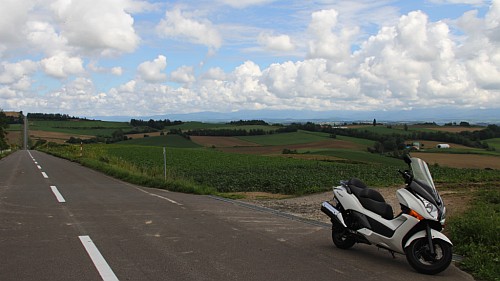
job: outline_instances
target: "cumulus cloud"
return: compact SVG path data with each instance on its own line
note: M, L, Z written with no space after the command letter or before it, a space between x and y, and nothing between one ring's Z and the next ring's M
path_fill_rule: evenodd
M166 57L160 54L157 58L152 61L147 61L140 64L137 69L139 77L143 80L150 83L156 83L166 81L168 75L164 72L167 65Z
M34 7L36 1L25 0L27 1L5 0L2 3L0 11L0 46L4 45L4 48L18 42L22 39L22 35L19 31L25 24L27 20L29 15L29 11Z
M165 18L161 20L157 27L157 30L161 36L183 40L185 40L192 43L204 45L213 50L220 48L222 41L221 35L215 26L208 20L198 20L191 18L189 14L183 12L178 8L170 11L166 11Z
M43 59L42 59L40 63L43 70L46 74L52 76L56 78L65 78L71 75L80 74L84 72L83 64L83 60L78 57L71 57L66 54L62 53Z
M97 52L103 54L107 54L127 52L131 52L135 50L139 44L140 40L133 27L134 18L125 10L131 6L127 0L89 0L83 1L57 0L50 6L57 18L63 36L67 39L69 44L91 52Z
M185 66L181 66L181 67L173 71L172 72L170 76L171 78L170 80L174 82L181 83L191 83L195 81L194 71L194 67Z
M261 5L273 2L276 0L219 0L223 3L232 7L237 8L244 8L255 5Z
M312 18L308 28L313 37L309 42L309 56L315 58L324 58L338 60L346 59L351 54L350 49L353 37L357 34L358 30L357 28L338 27L338 12L333 9L329 10L323 10L312 13Z
M2 62L0 65L0 84L11 84L15 83L24 78L30 77L32 73L34 73L38 68L38 64L30 60L25 60L15 63Z
M264 47L264 49L271 51L289 51L294 50L295 47L290 38L288 35L279 35L275 36L267 33L261 33L258 38L258 42Z
M123 73L123 68L121 67L112 67L111 70L111 74L118 76L121 76Z

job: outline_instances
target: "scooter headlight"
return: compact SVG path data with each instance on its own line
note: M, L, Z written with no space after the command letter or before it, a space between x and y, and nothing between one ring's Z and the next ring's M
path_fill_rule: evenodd
M430 215L435 219L437 220L438 218L438 210L436 206L425 199L423 198L421 198L424 204L425 208L429 215Z

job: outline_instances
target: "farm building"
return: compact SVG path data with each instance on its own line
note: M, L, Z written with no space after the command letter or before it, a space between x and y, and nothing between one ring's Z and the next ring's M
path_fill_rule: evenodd
M442 148L440 149L450 148L450 145L448 144L440 144L436 145L436 148Z

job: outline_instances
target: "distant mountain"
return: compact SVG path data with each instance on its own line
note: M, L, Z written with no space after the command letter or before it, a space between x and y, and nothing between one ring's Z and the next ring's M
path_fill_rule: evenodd
M303 122L309 121L316 122L362 122L360 121L372 122L374 118L379 122L406 122L410 123L419 122L435 122L439 124L464 121L475 124L479 123L496 124L500 124L500 108L494 109L466 109L446 108L441 108L418 109L410 110L384 111L322 111L300 110L244 110L240 111L223 113L219 112L201 112L182 114L170 114L150 116L96 116L91 118L102 120L111 121L129 121L131 118L147 120L152 119L156 120L161 119L188 121L219 122L226 122L236 120L251 120L256 119L274 123Z

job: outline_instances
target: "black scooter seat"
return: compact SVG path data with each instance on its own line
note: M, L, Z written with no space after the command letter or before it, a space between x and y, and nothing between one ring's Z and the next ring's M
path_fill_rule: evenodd
M387 204L383 197L379 192L375 190L370 188L360 180L356 178L352 178L347 183L352 192L358 199L363 207L379 215L388 220L393 220L393 210L391 205Z

